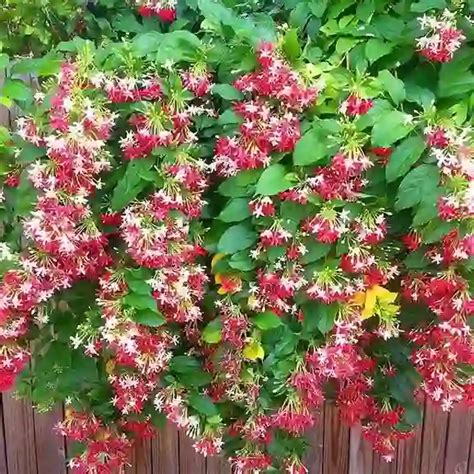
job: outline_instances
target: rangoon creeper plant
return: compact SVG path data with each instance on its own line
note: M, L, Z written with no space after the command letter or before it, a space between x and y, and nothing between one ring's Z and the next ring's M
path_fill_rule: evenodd
M31 115L20 118L4 180L4 243L1 248L3 278L0 287L0 388L7 391L18 377L17 389L44 410L64 400L68 409L57 431L77 443L77 454L68 462L73 473L120 473L128 463L133 439L151 437L165 418L189 434L197 452L207 457L225 452L237 473L270 472L304 473L305 432L313 427L324 400L333 399L345 424L361 423L364 435L388 462L393 458L397 441L410 437L420 419L419 404L424 397L447 412L458 402L474 404L473 349L469 318L472 314L473 198L473 145L470 124L474 98L472 31L464 4L436 13L423 2L356 2L341 10L327 2L300 2L293 12L293 1L283 2L275 20L284 14L291 25L276 30L256 9L243 16L211 0L199 0L195 11L205 20L198 36L189 31L145 32L128 41L96 48L87 42L79 53L65 58L57 75L36 95ZM136 2L141 14L172 22L176 16L175 2ZM320 34L314 41L311 31L319 24Z

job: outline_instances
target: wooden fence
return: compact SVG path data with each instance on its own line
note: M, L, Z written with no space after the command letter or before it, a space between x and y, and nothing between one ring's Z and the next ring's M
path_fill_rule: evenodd
M384 463L379 456L373 454L368 444L362 439L359 427L349 428L339 422L336 409L327 404L318 420L318 426L310 434L311 448L306 461L311 474L474 474L474 460L473 413L459 407L449 414L440 412L427 404L424 411L423 423L414 438L399 444L395 460L389 464ZM3 394L0 415L0 474L66 474L67 447L63 439L53 433L53 425L63 417L61 408L47 414L37 414L27 402L15 400L11 394ZM132 466L128 469L127 474L230 474L230 468L224 460L216 458L205 459L195 454L189 440L168 425L155 439L136 447Z

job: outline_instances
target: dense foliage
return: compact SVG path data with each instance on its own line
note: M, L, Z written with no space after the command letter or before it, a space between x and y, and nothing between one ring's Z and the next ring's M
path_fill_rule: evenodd
M237 473L270 472L304 473L305 432L313 426L324 399L334 400L344 423L361 423L365 437L390 462L397 441L410 437L420 418L420 403L426 398L447 412L457 403L474 404L473 346L469 319L474 311L472 288L474 189L472 118L474 95L472 2L367 0L251 2L200 0L180 3L153 0L133 2L122 15L122 31L112 13L110 38L95 34L62 42L43 57L12 60L8 65L12 73L0 94L7 105L14 102L25 110L14 132L1 131L3 191L0 306L0 389L10 389L17 378L17 390L43 411L65 400L68 410L57 430L78 444L70 465L74 473L119 472L127 464L133 439L152 436L166 418L193 438L196 451L207 456L226 452ZM27 71L39 78L41 91L31 91L17 76Z

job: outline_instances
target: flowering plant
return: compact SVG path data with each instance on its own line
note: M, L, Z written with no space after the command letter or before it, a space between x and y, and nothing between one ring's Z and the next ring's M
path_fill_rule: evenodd
M472 287L473 145L468 120L472 111L472 29L457 29L464 17L462 8L416 21L426 2L412 3L409 13L400 5L347 2L347 7L302 2L294 27L279 30L257 11L243 16L212 0L200 0L196 7L204 20L198 36L189 31L145 32L128 41L97 49L87 43L79 54L66 58L55 78L36 99L31 116L19 118L13 163L5 178L5 208L14 207L2 251L4 273L0 291L0 387L8 390L19 375L18 390L44 410L65 399L68 408L58 431L78 443L78 454L69 461L73 473L120 472L127 463L132 439L152 436L164 417L192 437L196 451L208 457L226 451L237 473L271 471L303 474L304 432L313 426L324 399L334 399L344 423L361 423L365 437L390 462L396 441L410 437L419 419L419 400L425 396L445 411L458 402L474 403L473 350L468 319L473 313ZM319 21L322 37L301 47L301 41ZM15 211L15 204L29 188L31 205ZM164 2L144 2L140 7L162 9ZM19 219L23 220L21 240L17 232Z

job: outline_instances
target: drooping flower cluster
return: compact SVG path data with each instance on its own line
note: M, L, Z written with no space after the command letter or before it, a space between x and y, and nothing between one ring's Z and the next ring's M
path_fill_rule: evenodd
M454 54L461 46L465 38L463 31L457 28L456 14L446 9L439 17L426 15L418 19L422 30L426 32L425 36L421 37L417 39L417 46L421 54L430 60L443 63L448 62L453 58Z
M313 105L319 90L305 85L301 74L291 68L270 43L263 43L257 51L257 56L260 66L260 71L247 74L237 79L234 84L237 89L251 97L234 105L234 112L244 120L239 129L239 134L233 137L222 137L218 139L215 150L214 169L222 176L232 176L241 170L262 168L268 166L271 160L270 153L292 151L301 134L298 114Z
M84 91L88 86L85 74L76 63L67 63L62 66L59 76L58 86L51 100L49 124L41 128L31 119L19 119L18 124L18 134L24 139L34 144L45 148L46 159L38 161L29 168L29 178L39 194L35 209L24 224L24 234L33 244L19 257L18 268L6 272L0 287L1 313L1 342L8 365L5 369L8 373L20 372L20 362L24 365L28 359L17 345L19 339L26 334L31 319L39 309L57 291L69 287L80 278L96 278L110 261L107 251L107 241L96 226L88 202L89 195L102 186L98 175L109 168L109 157L105 147L115 120L115 116L98 102L94 102ZM11 365L11 354L14 354L15 364Z
M98 361L102 386L109 399L99 408L75 393L58 432L83 444L84 452L69 461L72 472L81 474L118 473L128 465L132 438L151 438L157 413L187 433L198 453L211 457L230 447L232 468L238 474L275 469L292 474L308 474L302 460L301 437L314 426L325 399L331 394L345 424L361 423L364 435L388 462L393 459L397 442L411 435L412 429L405 405L414 406L417 389L448 411L458 400L474 404L474 381L463 368L474 363L468 319L474 310L466 265L474 253L472 230L472 151L469 132L432 124L423 131L430 153L425 163L442 179L433 184L444 193L438 205L439 215L452 230L431 241L429 224L401 230L400 221L411 223L408 209L399 214L383 179L394 147L369 147L365 128L377 104L357 87L340 95L335 131L337 146L321 158L304 157L315 166L295 167L291 155L301 134L300 125L318 93L284 58L276 46L265 43L257 50L258 70L236 79L235 87L248 97L232 107L242 121L236 136L218 138L211 164L207 162L218 125L209 94L213 87L213 75L199 63L187 69L172 68L159 75L151 65L114 74L85 72L80 64L64 64L48 115L49 125L27 119L20 121L19 135L46 151L47 157L30 166L29 175L39 195L35 209L25 221L24 234L34 245L17 259L18 269L7 271L0 287L0 390L9 387L28 361L28 353L18 341L27 333L32 318L45 325L48 311L41 304L85 278L93 281L95 295L89 310L73 317L80 321L70 343ZM400 380L411 388L405 404L390 392ZM143 15L155 14L165 2L140 3ZM117 156L110 157L105 150L107 140L118 135ZM120 111L119 130L112 136L113 110ZM411 323L407 316L414 308L422 322ZM415 386L416 371L423 379Z
M425 130L426 140L432 155L435 159L440 170L447 194L441 197L438 202L438 213L441 219L448 221L457 220L470 220L474 215L474 149L470 146L472 131L468 128L460 130L438 126L430 126Z
M177 0L133 0L138 8L138 13L144 17L156 16L166 23L173 22L176 18L176 12Z

